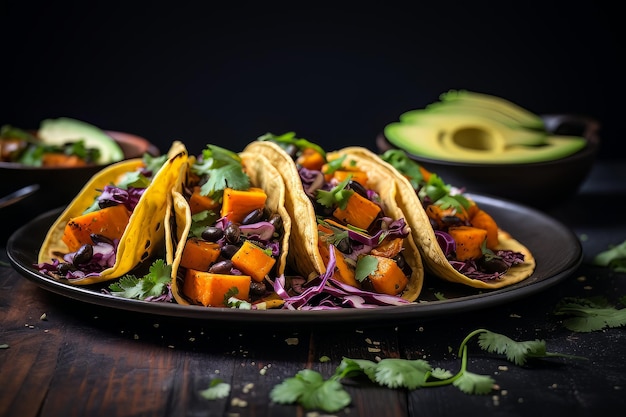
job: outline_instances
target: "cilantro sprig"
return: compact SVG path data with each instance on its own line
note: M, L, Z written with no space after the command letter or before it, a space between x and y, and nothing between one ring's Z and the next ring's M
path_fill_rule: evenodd
M274 142L282 148L284 149L291 145L295 146L299 151L307 148L311 148L319 152L322 156L326 157L326 153L323 148L318 145L303 138L297 138L295 132L287 132L281 135L276 135L269 132L263 135L258 137L257 140L262 141L270 141Z
M342 209L346 208L349 198L354 194L354 190L348 189L345 188L353 176L349 174L344 180L339 183L329 191L323 190L317 190L316 198L318 203L326 207L331 208L337 206Z
M243 169L241 157L236 153L227 149L214 145L209 144L202 152L202 158L194 161L191 167L192 172L201 177L206 178L206 182L201 186L201 194L205 196L210 196L216 200L222 197L224 189L231 188L238 190L246 190L250 188L250 179Z
M148 273L140 278L131 274L124 275L116 282L109 285L109 289L112 294L124 298L143 300L154 297L159 297L166 293L171 280L171 274L172 266L166 264L163 259L156 259L150 267Z
M360 359L343 358L333 375L326 379L318 372L310 369L301 370L294 376L286 379L270 391L270 400L282 404L298 404L307 410L321 410L327 412L336 412L351 404L351 397L342 384L344 380L365 377L373 383L393 389L414 389L453 385L466 394L487 394L493 390L495 380L490 376L473 373L468 370L468 344L473 338L478 337L478 345L484 350L490 353L504 354L509 361L521 366L530 358L550 358L559 357L571 359L587 359L579 356L548 352L544 340L517 342L503 335L484 329L477 329L466 336L459 347L458 354L461 359L460 369L455 373L444 369L432 367L428 362L422 359L413 360L394 358L386 358L377 362Z
M577 332L591 332L607 328L614 328L626 325L626 308L619 309L614 305L610 304L606 298L602 297L577 298L573 297L566 297L560 301L555 310L555 315L563 316L567 316L563 321L563 325L570 330ZM626 296L619 299L622 305L626 306Z
M592 262L595 265L599 266L608 267L612 269L616 272L626 272L626 240L618 245L612 246L608 249L597 254L594 258Z
M427 181L421 171L418 163L408 157L404 151L397 149L395 150L389 150L379 156L380 158L389 163L408 179L422 202L427 200L435 204L440 205L443 209L452 208L459 210L465 210L469 208L470 204L469 200L460 192L453 192L453 187L445 182L442 178L435 173L430 173Z

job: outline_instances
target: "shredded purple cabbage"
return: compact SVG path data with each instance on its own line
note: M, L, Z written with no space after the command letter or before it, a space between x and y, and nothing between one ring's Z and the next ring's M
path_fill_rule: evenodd
M96 276L106 269L114 266L116 257L116 253L119 240L117 240L112 244L100 241L93 245L93 255L87 263L80 264L70 268L62 278L66 278L70 281L74 281L82 279L86 277ZM61 262L57 259L54 259L50 262L35 264L34 267L44 274L52 276L58 276L60 272L58 268ZM77 252L73 252L63 255L64 262L74 266L74 258Z
M138 188L130 187L127 189L123 189L115 186L107 185L104 188L100 196L97 197L98 205L102 208L121 204L125 205L128 210L132 212L138 203L146 188Z
M329 250L330 254L326 272L302 286L302 290L299 294L291 296L285 288L286 282L285 276L278 277L274 282L274 291L285 300L283 308L294 310L325 310L345 308L372 308L380 306L393 306L410 304L411 302L400 297L366 291L345 284L332 278L337 260L334 255L335 250Z

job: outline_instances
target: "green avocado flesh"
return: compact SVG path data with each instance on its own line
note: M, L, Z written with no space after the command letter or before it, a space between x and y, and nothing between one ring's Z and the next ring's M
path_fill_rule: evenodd
M583 137L554 135L547 131L543 119L539 116L513 103L499 97L462 90L451 90L440 95L440 101L431 104L422 109L411 110L400 115L399 121L387 125L384 130L384 135L391 144L414 155L433 159L460 162L495 164L526 163L541 162L558 159L568 156L584 148L588 142Z
M472 139L481 139L490 136L494 138L499 137L508 145L524 145L531 146L544 144L548 133L543 130L526 129L517 125L510 125L482 112L465 111L443 112L432 112L428 110L413 110L410 115L406 113L400 119L402 123L415 125L426 126L451 132L456 132L456 136L466 136L466 146L470 147L483 148L480 144L473 146L469 143ZM485 150L489 149L488 145Z
M88 123L74 119L65 117L54 119L47 119L42 121L38 131L38 135L44 143L62 145L69 142L84 141L87 148L96 148L100 150L100 156L99 164L107 164L123 160L124 156L123 150L115 140L100 129Z
M507 145L503 151L495 151L482 149L478 146L465 146L462 141L453 141L457 147L452 149L442 139L447 134L445 130L438 126L401 123L400 122L390 124L385 127L384 134L388 141L395 146L415 155L433 159L462 162L497 164L541 162L558 159L568 156L586 147L586 141L583 137L569 136L546 135L543 143L536 145ZM476 137L480 139L477 133Z
M512 126L515 124L523 128L545 130L545 125L543 119L539 116L505 99L495 96L463 90L451 90L440 95L440 101L427 106L427 110L448 112L461 111L484 111L486 116L506 122L510 122Z

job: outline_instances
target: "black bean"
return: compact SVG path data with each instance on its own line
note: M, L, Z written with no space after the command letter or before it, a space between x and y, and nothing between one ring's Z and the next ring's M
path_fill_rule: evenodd
M456 216L446 215L448 216L442 216L441 220L444 225L448 227L453 226L459 226L463 224L463 220Z
M396 263L399 268L402 269L404 268L406 262L404 256L401 254L397 254L393 259Z
M239 247L235 245L229 244L228 244L221 247L220 252L221 256L222 256L227 259L231 259L234 254L239 250Z
M60 275L65 276L66 276L68 272L77 270L75 266L69 263L63 262L64 263L59 263L57 267L57 271Z
M250 293L253 295L260 296L264 295L266 291L266 287L264 283L262 282L257 282L253 280L252 280L250 284Z
M114 247L114 242L109 238L103 235L97 234L91 234L90 237L92 241L94 244L103 243L109 244Z
M258 222L262 219L263 215L263 209L257 208L246 215L242 221L242 224L245 225L253 224Z
M347 187L348 188L354 191L363 197L367 199L368 199L368 194L366 188L361 184L358 181L350 180Z
M272 224L276 232L280 233L281 229L282 231L283 222L282 218L278 213L274 213L269 219L269 223Z
M505 272L508 268L507 264L502 260L498 258L491 258L493 257L488 258L484 256L476 262L478 267L484 272L489 273L500 273Z
M229 274L233 266L233 265L232 261L228 260L222 260L224 261L219 261L214 264L210 267L208 271L209 273L222 274Z
M232 223L230 223L226 228L224 231L224 235L226 239L229 243L234 244L238 243L241 233L240 229L236 224Z
M209 242L216 242L224 236L224 232L221 228L213 226L208 226L202 231L201 236L202 239Z
M92 259L93 255L93 246L88 244L83 244L77 251L73 259L73 264L77 266L81 264L86 264Z

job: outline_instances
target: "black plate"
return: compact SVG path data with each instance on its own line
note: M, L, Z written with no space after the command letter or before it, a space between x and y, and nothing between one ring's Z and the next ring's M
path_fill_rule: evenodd
M290 324L299 323L313 323L330 319L334 322L358 322L401 321L418 318L431 318L490 307L516 300L547 289L571 275L581 263L583 258L582 247L578 239L571 230L552 218L535 209L508 201L480 195L472 195L476 202L494 217L501 227L527 246L536 258L537 266L532 276L521 282L498 290L480 290L446 282L429 275L425 277L424 288L419 298L422 302L403 306L383 307L372 309L350 309L318 311L304 311L274 310L258 311L223 308L212 308L126 299L102 293L101 289L107 287L107 283L87 287L70 285L53 279L38 272L32 265L37 262L38 251L49 228L60 213L60 209L47 212L14 232L7 242L7 254L12 265L22 275L46 290L80 301L113 308L165 316L208 320L217 322L264 323ZM446 300L437 300L434 293L442 293Z

